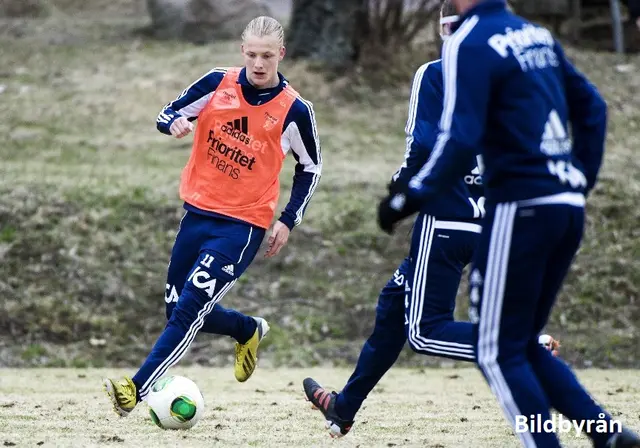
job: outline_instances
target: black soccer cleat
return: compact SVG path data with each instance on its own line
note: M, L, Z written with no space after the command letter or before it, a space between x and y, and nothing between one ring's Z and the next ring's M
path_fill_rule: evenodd
M640 438L636 434L629 430L624 427L621 432L614 434L609 440L606 445L606 448L640 448Z
M336 391L330 392L326 390L310 377L303 380L303 387L307 400L312 403L314 407L321 411L326 421L325 428L329 430L331 438L340 438L347 434L350 430L354 422L341 419L337 414L335 410L335 406L337 395Z

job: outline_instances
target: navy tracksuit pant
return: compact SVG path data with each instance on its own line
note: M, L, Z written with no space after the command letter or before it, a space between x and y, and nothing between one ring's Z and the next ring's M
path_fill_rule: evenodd
M265 235L265 230L239 221L200 214L188 210L182 219L174 245L168 270L165 298L168 322L144 363L133 379L141 399L145 398L153 385L166 371L183 357L199 331L229 336L241 343L248 341L257 329L257 322L251 317L223 307L218 303L231 288L253 260Z
M419 353L466 361L475 361L472 324L467 322L455 322L453 317L457 292L464 267L471 261L481 230L479 224L464 222L440 221L426 214L419 214L415 223L412 238L410 256L405 259L380 293L377 304L375 325L372 333L362 348L356 367L348 382L337 398L336 410L341 419L352 420L368 395L397 359L407 340L412 349Z
M488 208L470 279L470 317L474 322L474 337L477 341L478 365L523 445L527 447L560 447L558 440L554 432L532 432L526 428L531 415L543 422L550 418L550 407L568 418L585 422L584 431L593 439L595 447L603 447L611 434L597 433L597 421L606 421L607 428L611 428L610 419L582 387L568 366L537 343L538 334L545 326L559 290L581 241L584 221L583 197L558 195L553 197L515 203L506 203ZM587 426L589 420L594 421L589 430Z

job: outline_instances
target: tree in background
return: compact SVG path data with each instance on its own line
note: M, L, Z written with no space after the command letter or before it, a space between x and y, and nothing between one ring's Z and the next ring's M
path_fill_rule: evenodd
M51 7L46 1L42 0L0 0L0 17L6 17L13 18L24 17L39 18L48 16L51 12Z
M152 23L146 31L148 35L158 39L179 39L198 44L206 44L220 40L239 39L241 30L254 18L261 15L272 15L267 3L260 0L146 0L147 9L149 12Z
M287 40L288 54L293 60L302 58L325 63L333 67L348 65L357 60L359 52L357 32L363 21L361 16L364 12L362 0L294 0L290 20Z
M348 69L358 66L362 68L382 68L382 64L389 65L394 57L411 49L418 36L428 29L438 15L440 4L440 0L293 0L293 8L288 31L288 54L293 59L303 58L324 64L328 69Z

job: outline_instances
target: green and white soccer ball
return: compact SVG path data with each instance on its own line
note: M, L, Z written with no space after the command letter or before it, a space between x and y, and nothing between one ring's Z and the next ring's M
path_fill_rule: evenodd
M175 375L173 376L166 376L157 381L152 388L146 399L151 417L154 423L161 428L166 429L188 429L193 427L201 418L204 413L204 399L197 385L191 380L185 377Z

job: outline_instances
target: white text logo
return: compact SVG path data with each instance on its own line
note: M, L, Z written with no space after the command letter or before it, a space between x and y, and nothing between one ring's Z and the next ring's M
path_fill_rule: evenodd
M562 155L570 153L572 149L572 143L560 118L556 110L552 110L549 115L542 138L541 147L541 151L547 155Z
M554 49L554 40L552 34L544 28L527 24L522 29L514 30L511 28L506 28L504 34L496 34L490 37L487 43L503 58L507 58L510 50L520 65L522 71L526 71L536 69L542 69L550 66L555 67L559 66L559 61Z
M198 265L187 280L192 282L194 286L205 291L210 298L212 298L215 292L216 278L212 279L209 273L201 269Z

